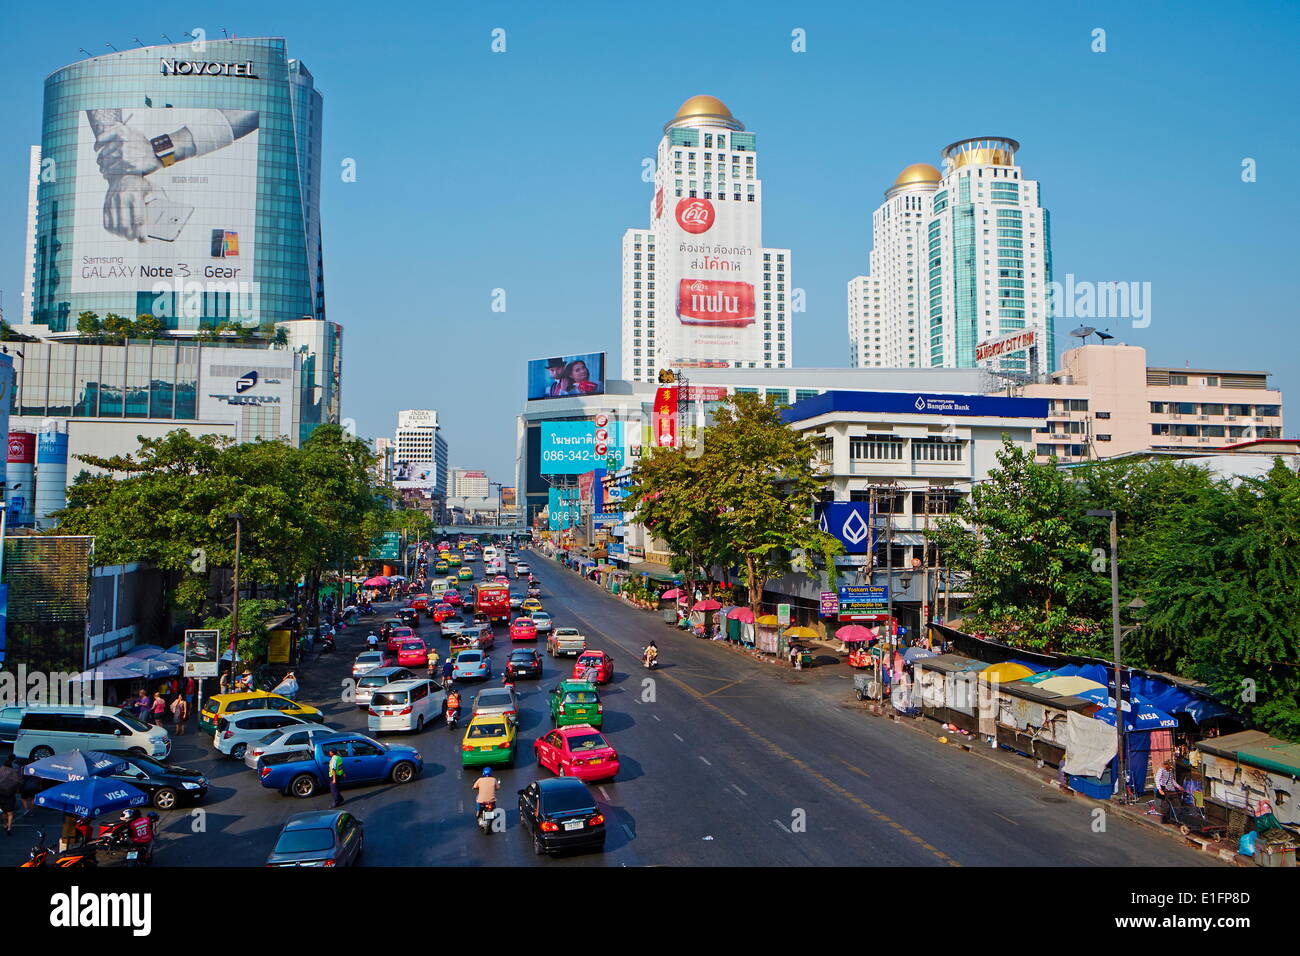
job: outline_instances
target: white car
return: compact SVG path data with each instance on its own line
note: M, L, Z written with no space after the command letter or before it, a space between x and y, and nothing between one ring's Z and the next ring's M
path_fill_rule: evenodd
M304 726L290 725L270 731L258 740L247 743L243 759L246 766L256 771L258 758L266 755L312 748L319 738L339 733L339 729L315 724Z
M445 709L445 691L440 683L427 679L408 679L386 685L375 691L368 708L367 727L370 732L406 731L421 732L426 724L434 721Z
M353 702L359 707L368 707L374 693L386 685L397 681L414 678L415 674L407 668L392 666L385 666L373 670L357 678L353 693Z
M442 637L449 637L461 633L466 623L460 619L446 619L439 625Z
M371 671L388 664L387 655L382 651L364 651L356 657L352 670L352 674L354 678L367 674Z
M521 563L516 564L515 569L516 577L527 577L530 573L530 567L525 563L519 562Z
M263 709L238 712L218 719L212 745L220 752L243 761L249 745L259 741L271 731L293 724L308 724L304 719L276 710Z

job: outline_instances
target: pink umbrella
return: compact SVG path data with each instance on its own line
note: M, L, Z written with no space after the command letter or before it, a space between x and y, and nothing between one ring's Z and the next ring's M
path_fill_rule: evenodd
M744 607L735 607L727 615L728 619L738 620L747 623L754 623L754 616L752 610Z
M362 583L362 587L382 587L387 586L391 583L389 579L382 575L369 578Z
M853 624L838 629L835 633L840 640L846 643L861 642L869 640L876 635L868 628L861 625Z
M664 599L672 599L680 597L682 593L681 589L674 588L666 591L659 596Z
M719 602L710 598L701 601L695 604L691 611L713 611L720 610L722 606Z

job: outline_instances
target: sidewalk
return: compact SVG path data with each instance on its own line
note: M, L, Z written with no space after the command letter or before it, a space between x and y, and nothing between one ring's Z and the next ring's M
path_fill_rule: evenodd
M995 748L978 735L945 730L940 722L923 716L909 717L898 714L891 705L868 701L859 703L853 696L852 670L834 644L824 640L811 640L804 642L818 648L817 665L797 671L785 660L725 641L692 639L726 652L745 655L786 670L786 680L792 679L825 698L830 705L861 710L871 717L893 721L914 732L928 737L940 746L956 747L982 759L994 761L1009 771L1028 778L1065 796L1084 801L1181 841L1190 848L1214 854L1224 862L1239 866L1255 866L1254 860L1235 853L1235 841L1214 839L1193 834L1183 835L1176 826L1161 823L1158 816L1146 814L1146 798L1131 806L1089 797L1060 784L1056 770L1046 765L1039 767L1034 760L1002 746ZM665 623L664 630L686 637L690 636ZM635 608L649 615L656 612ZM566 571L562 563L549 559ZM596 582L588 582L603 591Z

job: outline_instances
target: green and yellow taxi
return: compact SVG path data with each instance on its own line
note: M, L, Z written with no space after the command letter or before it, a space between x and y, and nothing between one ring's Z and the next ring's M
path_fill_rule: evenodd
M472 719L466 729L461 748L462 767L497 765L513 765L517 749L517 732L515 726L503 715L483 715Z
M445 557L448 565L453 568L462 566L463 561L461 555L455 552L449 552Z
M563 680L551 691L550 710L553 726L560 727L581 724L588 724L599 729L603 724L603 708L597 688L589 682L577 680Z
M445 575L449 569L449 563L445 560L438 560L434 566L434 573Z
M199 711L199 726L205 733L215 733L218 720L223 717L243 711L265 709L276 710L301 719L320 723L324 723L324 714L315 708L292 700L283 696L260 690L256 691L213 695L206 700Z
M465 566L461 566L458 572L458 578L462 581L468 581L473 580L474 576L473 570Z

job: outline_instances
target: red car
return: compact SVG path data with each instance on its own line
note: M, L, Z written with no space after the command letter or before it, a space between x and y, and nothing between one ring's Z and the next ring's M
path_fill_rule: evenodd
M617 752L607 741L601 733L589 725L580 724L556 728L535 741L534 750L539 766L549 769L561 776L573 776L585 782L612 779L617 775L620 766Z
M413 596L410 602L409 606L419 611L427 611L429 604L429 595L422 593Z
M503 574L500 574L495 577L495 583L509 585L509 580L507 576Z
M458 617L458 611L452 606L444 602L435 605L432 613L432 617L435 622L440 624L444 621L449 619Z
M572 675L574 680L582 680L588 667L595 667L596 673L595 684L605 684L612 680L614 673L614 661L609 655L602 651L594 650L588 650L579 655L575 662Z
M462 607L463 601L459 593L455 591L446 591L440 598L441 602L448 604L454 607Z
M391 654L395 654L404 642L414 639L418 639L413 629L408 626L393 627L389 634L386 645L386 650Z
M397 666L406 667L426 667L428 662L428 651L424 641L418 638L414 640L407 640L398 647L397 654Z
M537 627L535 621L527 617L518 617L510 624L509 633L512 641L537 641Z

